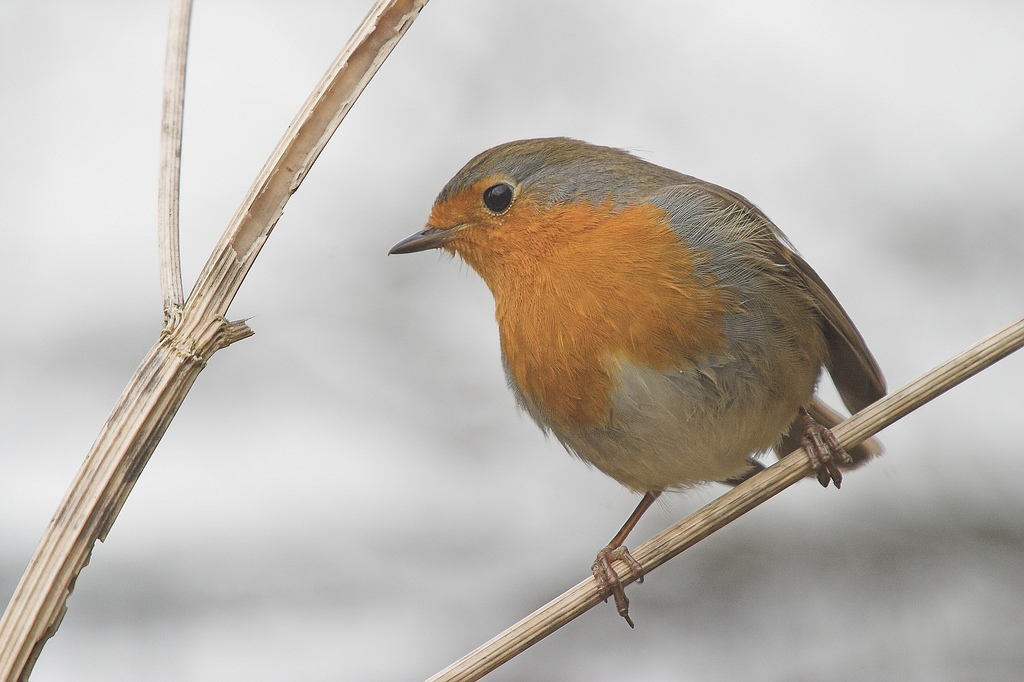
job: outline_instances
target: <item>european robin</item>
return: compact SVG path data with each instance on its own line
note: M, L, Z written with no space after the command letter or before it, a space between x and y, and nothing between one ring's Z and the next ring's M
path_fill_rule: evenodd
M821 485L841 485L841 471L882 451L872 439L845 453L828 429L842 418L813 395L823 366L827 369L845 405L854 413L885 394L885 379L862 337L829 288L796 251L780 230L754 204L728 189L652 164L624 151L561 137L508 142L479 154L456 174L438 195L425 229L394 245L392 255L438 248L461 257L483 278L494 296L504 370L518 404L570 451L644 497L630 519L597 558L592 570L631 627L627 599L611 560L619 558L642 579L642 571L623 544L630 530L662 491L713 481L736 484L764 467L753 457L771 448L784 455L804 443Z

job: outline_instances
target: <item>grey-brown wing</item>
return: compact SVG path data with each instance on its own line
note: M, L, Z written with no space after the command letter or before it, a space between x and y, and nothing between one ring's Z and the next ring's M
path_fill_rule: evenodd
M851 412L857 412L886 394L886 385L881 370L856 327L837 299L821 278L798 253L783 233L756 206L735 192L703 181L697 181L705 189L739 206L762 221L772 232L778 244L778 263L787 267L801 282L819 311L829 351L826 366L844 403Z
M821 315L824 333L828 344L829 354L825 364L844 403L851 412L857 412L886 394L886 385L881 370L856 327L834 295L813 269L796 252L790 252L789 259L795 275L800 277L815 303Z

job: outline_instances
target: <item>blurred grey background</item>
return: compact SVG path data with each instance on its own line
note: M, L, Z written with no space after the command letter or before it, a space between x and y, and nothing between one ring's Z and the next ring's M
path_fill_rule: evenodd
M257 335L216 355L195 386L70 600L68 616L36 666L32 680L415 680L429 676L586 576L590 562L637 501L612 480L574 460L517 411L503 383L490 293L466 266L434 254L387 258L390 245L422 226L436 192L472 155L496 143L528 136L566 135L634 150L648 159L735 189L765 209L830 285L862 330L895 389L1024 312L1024 4L1017 2L576 2L433 0L382 68L296 193L231 309L234 318L248 318ZM807 482L796 486L629 589L637 630L629 631L610 605L597 608L490 676L495 680L1020 680L1024 669L1023 354L998 365L882 433L888 455L848 478L841 493ZM167 2L1 0L0 19L0 603L7 602L44 528L129 376L158 335L161 321L155 229L159 124ZM369 2L199 0L194 9L183 157L182 238L186 289L296 110L367 10ZM665 497L633 534L633 547L724 491L712 486Z

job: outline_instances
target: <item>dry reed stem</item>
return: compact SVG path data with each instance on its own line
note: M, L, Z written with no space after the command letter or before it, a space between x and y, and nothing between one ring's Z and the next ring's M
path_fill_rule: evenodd
M846 447L851 447L1011 353L1024 345L1024 317L928 372L831 429L835 436ZM632 555L648 573L791 485L807 477L812 471L805 451L800 448L632 551ZM482 677L602 601L602 595L593 577L588 578L428 680L432 682L471 682ZM617 561L617 568L626 585L635 580L624 563Z
M179 249L179 199L180 167L186 68L192 0L173 0L168 35L164 81L159 180L158 216L159 267L165 326L179 312L184 302Z
M134 484L200 371L214 352L253 333L243 322L229 322L223 316L288 200L360 93L428 0L379 0L339 54L289 127L222 236L184 306L170 320L122 393L44 534L0 622L0 681L26 680L46 640L56 631L66 610L66 600L80 571L88 562L95 541L104 539Z

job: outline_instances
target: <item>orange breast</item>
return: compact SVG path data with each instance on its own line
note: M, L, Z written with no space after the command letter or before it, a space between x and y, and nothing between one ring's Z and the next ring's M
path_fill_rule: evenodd
M452 248L484 278L494 295L502 348L510 373L528 399L558 424L569 428L606 424L611 416L609 394L613 387L614 362L618 357L660 369L691 366L695 358L723 347L722 316L727 307L723 291L710 277L697 275L694 259L707 256L687 249L670 229L666 212L646 203L613 211L610 203L573 202L546 209L521 197L501 220L477 229L466 229Z

